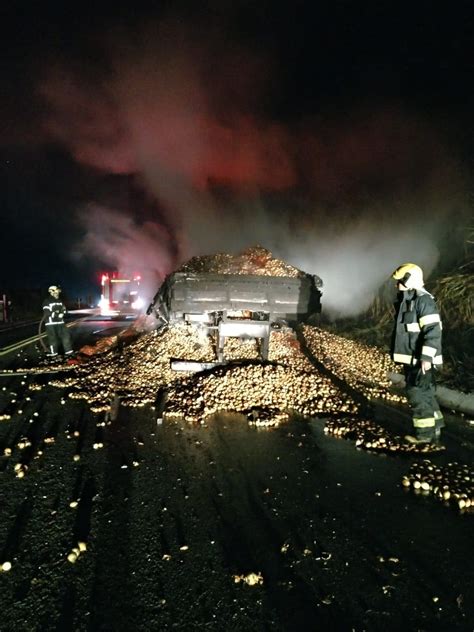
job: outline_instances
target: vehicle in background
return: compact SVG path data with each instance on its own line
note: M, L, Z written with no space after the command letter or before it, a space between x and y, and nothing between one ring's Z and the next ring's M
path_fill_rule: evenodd
M129 315L137 315L142 312L145 305L144 299L141 295L141 274L125 275L115 272L108 272L101 275L101 297L99 305L101 315L118 315L122 314Z

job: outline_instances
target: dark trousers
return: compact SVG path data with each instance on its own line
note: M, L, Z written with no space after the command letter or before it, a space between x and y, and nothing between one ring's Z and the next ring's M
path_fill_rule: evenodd
M60 344L62 344L64 354L68 354L72 353L72 346L70 334L65 324L60 323L53 325L47 325L46 329L48 341L49 353L51 355L58 355Z
M419 366L404 366L406 386L406 396L412 410L412 416L415 433L418 438L434 438L436 431L441 429L445 424L436 397L436 391L435 370L432 368L423 374Z

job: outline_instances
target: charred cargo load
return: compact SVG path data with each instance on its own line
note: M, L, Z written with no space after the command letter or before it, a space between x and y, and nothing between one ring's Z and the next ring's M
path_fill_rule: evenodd
M259 245L248 249L237 255L219 254L211 256L193 258L166 278L149 308L149 313L154 312L156 316L170 323L184 321L213 325L224 314L259 320L268 320L271 324L280 321L299 322L321 311L322 281L318 276L308 274L272 256L271 252Z

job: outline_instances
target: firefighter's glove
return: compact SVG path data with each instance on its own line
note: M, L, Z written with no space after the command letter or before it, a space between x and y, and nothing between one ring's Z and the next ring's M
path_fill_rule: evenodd
M421 370L423 374L424 374L430 370L431 370L432 365L430 361L421 360Z

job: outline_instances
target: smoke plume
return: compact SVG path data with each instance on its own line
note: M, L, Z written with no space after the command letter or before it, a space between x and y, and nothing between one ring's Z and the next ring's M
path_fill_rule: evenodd
M43 137L66 148L77 162L100 173L134 177L162 210L158 217L129 203L120 208L91 198L78 212L86 235L76 250L115 268L139 269L158 282L177 265L194 254L233 253L257 242L271 250L274 255L324 279L324 307L336 314L356 314L369 305L376 290L397 265L405 261L417 262L428 275L438 261L441 236L445 236L447 223L465 212L465 185L455 157L427 120L396 102L347 103L333 114L327 103L317 117L305 116L290 122L272 111L271 101L278 94L278 72L269 55L253 52L228 39L214 23L205 33L171 19L130 31L111 31L102 41L103 64L92 74L84 68L57 62L46 70L37 90L45 109Z

